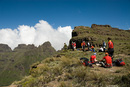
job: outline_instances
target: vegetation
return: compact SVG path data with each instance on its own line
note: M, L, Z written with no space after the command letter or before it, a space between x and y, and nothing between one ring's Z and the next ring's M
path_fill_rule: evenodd
M86 67L81 64L79 60L82 57L86 57L88 58L94 53L90 51L85 52L79 51L69 51L69 50L66 52L63 51L58 53L57 55L60 55L60 57L51 57L47 58L40 62L36 63L33 64L30 69L30 75L22 80L20 81L16 81L11 85L16 85L24 87L44 87L42 86L47 87L92 87L103 86L101 87L109 86L128 87L129 85L130 80L129 77L129 65L130 61L128 62L126 62L130 57L130 56L125 56L124 60L126 63L126 66L122 67L113 66L112 68L105 68L94 65L94 68ZM104 55L104 53L97 52L97 59L100 60L101 60ZM117 57L120 55L116 54L118 56L114 58L119 58Z
M49 56L51 57L45 58L46 57L48 57L40 52L47 51L40 48L38 49L41 51L33 51L31 50L25 53L20 54L15 53L19 59L17 60L20 60L14 63L20 66L20 70L23 64L25 68L26 67L29 66L27 62L36 59L30 67L29 73L27 77L26 75L22 80L13 82L12 85L15 85L19 87L129 87L130 85L130 67L130 32L123 30L122 30L115 28L110 27L112 26L106 25L105 26L99 25L92 25L92 27L87 27L81 26L75 27L75 28L72 33L72 38L70 41L70 46L72 41L75 41L77 45L77 51L67 50L65 45L62 50L57 52L54 56ZM95 49L97 53L96 58L97 56L97 60L101 60L104 56L104 52L98 52L98 49L104 39L107 44L107 39L108 37L112 38L112 40L114 43L114 51L115 49L114 56L114 60L118 58L123 58L123 60L126 64L125 66L121 67L114 66L111 68L105 68L94 65L93 64L94 68L88 67L86 67L81 64L79 59L82 57L85 57L89 59L91 55L95 52L87 51L84 52L79 50L81 49L81 44L82 40L89 41L95 45ZM13 56L15 54L9 54L9 56ZM3 72L3 73L8 74L11 72L7 71L8 73ZM41 61L36 62L37 59ZM15 75L20 75L17 73L15 73ZM22 63L21 60L25 60ZM42 59L44 56L44 61ZM5 66L8 67L9 65ZM22 74L21 71L20 74ZM25 58L20 58L23 57ZM27 70L26 68L25 71ZM11 78L14 79L16 78Z
M15 51L6 52L4 51L5 52L0 52L0 65L1 63L0 68L0 86L5 86L9 85L14 81L22 79L25 75L29 75L29 73L30 65L31 65L36 62L39 61L40 61L50 56L51 56L57 52L53 49L55 48L52 48L49 42L47 42L37 48L35 47L28 49L28 46L24 47L24 50L23 47L15 49Z

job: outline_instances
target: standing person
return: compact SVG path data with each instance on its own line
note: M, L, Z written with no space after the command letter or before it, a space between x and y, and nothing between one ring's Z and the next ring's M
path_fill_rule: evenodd
M85 41L83 41L83 51L85 51L85 45L86 45Z
M108 38L108 52L109 56L113 57L112 58L112 62L113 60L114 47L113 42L112 43L111 38Z
M106 51L105 55L102 60L99 61L102 61L101 63L103 67L108 68L112 67L112 59ZM104 63L103 61L104 59L105 61Z
M90 44L91 43L87 42L88 52L89 50Z
M103 41L103 49L105 53L105 50L106 44L104 40Z
M73 46L74 44L74 51L76 48L76 43L74 42Z
M83 41L81 44L82 49L83 51Z
M96 57L96 53L92 54L94 55L91 55L90 60L92 64L93 62L93 64L97 62Z

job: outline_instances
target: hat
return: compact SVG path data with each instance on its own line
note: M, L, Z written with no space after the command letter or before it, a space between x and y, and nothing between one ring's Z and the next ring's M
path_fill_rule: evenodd
M93 54L96 55L96 53Z
M106 51L105 55L109 55Z

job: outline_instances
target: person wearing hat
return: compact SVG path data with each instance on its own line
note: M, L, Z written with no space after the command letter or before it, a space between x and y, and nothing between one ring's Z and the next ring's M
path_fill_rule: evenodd
M109 56L113 57L112 58L112 62L113 60L114 49L114 45L112 41L111 42L111 38L108 38L108 50Z
M103 67L108 68L112 67L112 60L111 58L107 52L105 53L105 55L102 60L99 61L102 61L101 63ZM105 61L103 62L103 61Z
M95 52L92 56L91 54L90 61L92 64L93 64L97 62L96 58L96 54Z

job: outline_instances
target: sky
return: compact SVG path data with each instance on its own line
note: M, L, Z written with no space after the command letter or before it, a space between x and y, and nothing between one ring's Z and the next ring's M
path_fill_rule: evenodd
M91 27L92 24L99 24L103 25L107 24L112 26L113 27L121 29L128 30L130 29L130 0L0 0L0 43L4 43L9 45L13 50L17 45L18 44L22 43L29 44L34 44L37 46L48 40L56 50L58 50L63 46L63 42L69 44L69 40L71 37L71 33L75 26L87 26Z

